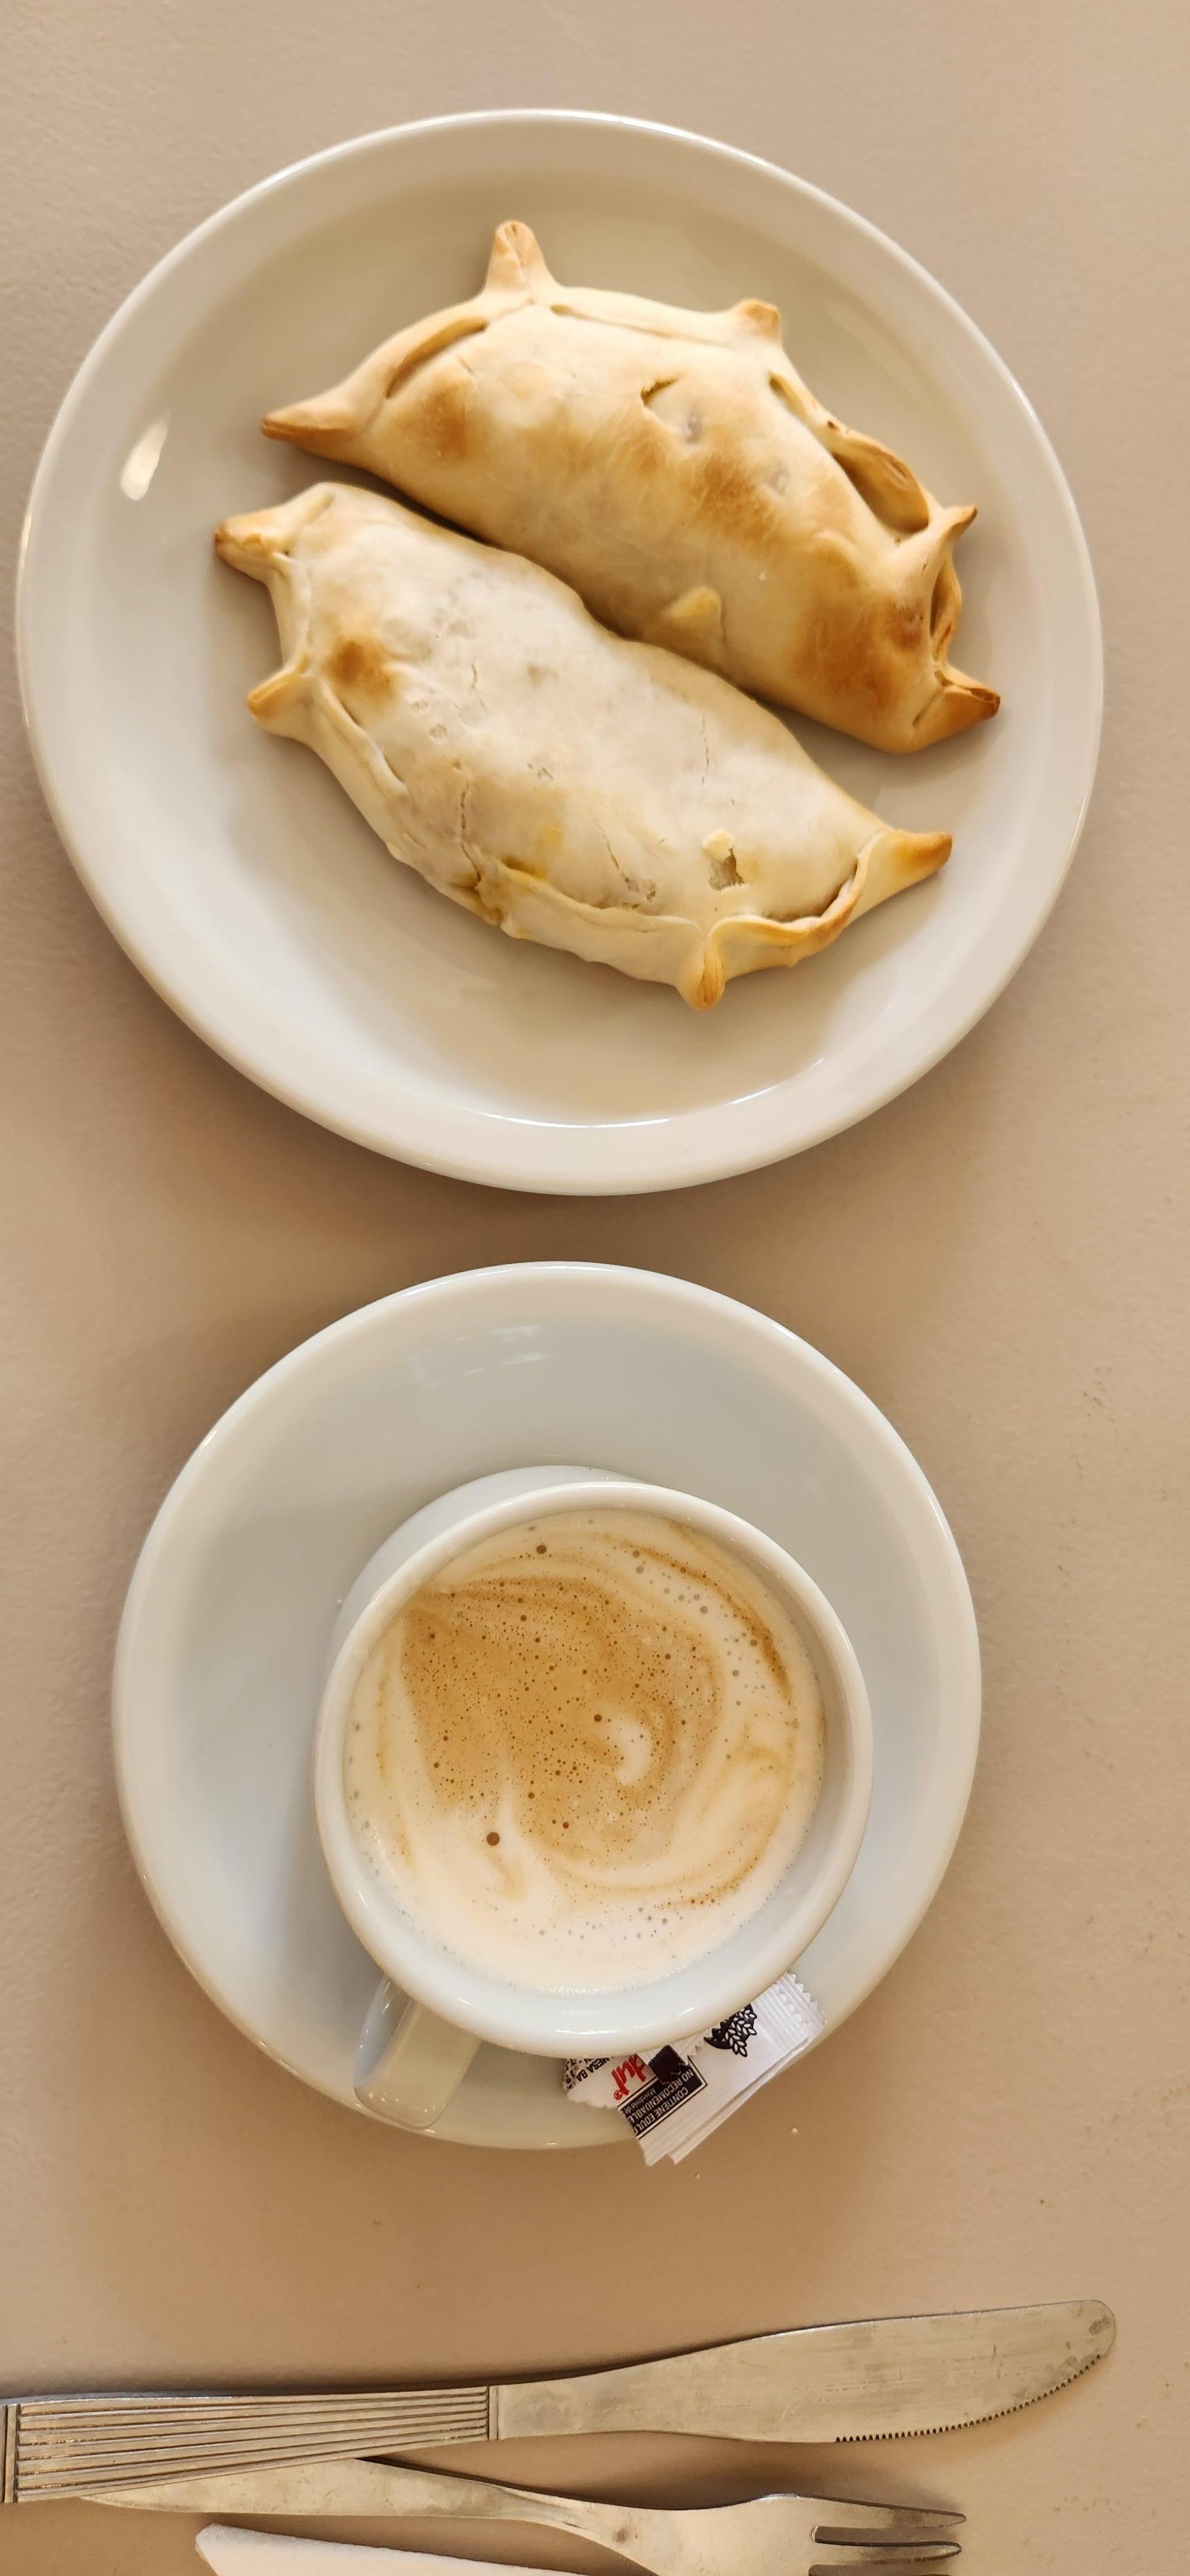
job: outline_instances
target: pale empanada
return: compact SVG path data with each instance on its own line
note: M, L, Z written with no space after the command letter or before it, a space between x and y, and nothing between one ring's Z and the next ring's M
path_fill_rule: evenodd
M821 773L778 718L718 678L659 649L610 635L569 588L534 564L436 526L391 499L360 488L322 484L277 507L227 521L215 537L221 556L270 586L286 662L247 701L262 724L316 749L391 851L442 891L510 933L677 988L693 1006L715 1003L730 976L796 960L828 944L857 915L940 866L950 839L888 828Z
M943 509L885 446L842 427L801 384L782 348L777 310L754 300L717 315L676 309L625 294L560 288L527 226L511 221L497 231L483 293L398 333L333 391L265 418L267 434L377 473L420 504L491 542L528 556L573 585L592 611L623 634L665 644L757 693L894 752L917 750L994 713L998 696L950 666L946 657L961 605L951 548L974 508Z

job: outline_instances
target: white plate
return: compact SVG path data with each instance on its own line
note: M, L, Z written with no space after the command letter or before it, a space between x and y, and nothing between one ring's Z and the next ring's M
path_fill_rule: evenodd
M707 1496L769 1532L809 1570L843 1618L865 1673L875 1724L875 1777L868 1828L847 1893L799 1966L833 2029L861 2002L905 1946L939 1884L967 1805L979 1733L979 1667L974 1615L960 1559L938 1504L903 1442L856 1387L808 1345L753 1310L690 1284L645 1272L582 1264L528 1264L468 1273L404 1291L331 1325L269 1371L215 1425L178 1478L148 1537L129 1593L116 1661L115 1752L127 1832L148 1893L184 1961L233 2022L292 2071L353 2109L352 2053L377 1973L338 1912L316 1841L309 1774L311 1741L331 1630L342 1598L376 1546L405 1516L448 1488L497 1469L570 1458ZM484 2047L435 2134L478 2145L559 2146L607 2143L623 2134L618 2117L565 2105L553 2063Z
M253 1078L327 1125L385 1152L481 1182L545 1191L627 1192L697 1183L781 1158L851 1124L910 1084L960 1039L1000 992L1043 925L1076 843L1096 763L1101 687L1099 626L1086 549L1062 472L1026 400L986 341L938 285L885 237L807 184L720 145L655 126L553 111L454 118L366 138L303 164L245 195L183 242L126 302L85 362L50 437L32 499L18 622L26 706L35 756L59 829L94 900L141 969L190 1024ZM395 865L317 761L255 729L242 699L278 658L269 603L211 559L210 532L222 516L275 501L327 469L258 435L262 411L336 379L381 335L477 288L493 222L514 212L537 227L559 275L714 307L751 293L781 305L793 361L836 412L901 449L940 495L980 503L980 521L962 545L961 662L1004 692L995 723L908 762L880 755L809 725L798 729L825 766L896 824L952 830L956 853L942 876L867 918L818 960L735 984L714 1014L691 1015L671 993L504 940Z

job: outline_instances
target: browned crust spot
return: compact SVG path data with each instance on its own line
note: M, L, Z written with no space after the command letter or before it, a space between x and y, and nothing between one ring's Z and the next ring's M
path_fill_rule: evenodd
M388 655L374 637L359 633L347 633L340 637L329 654L327 664L328 677L337 689L351 689L367 694L379 694L388 690L392 682L392 665Z

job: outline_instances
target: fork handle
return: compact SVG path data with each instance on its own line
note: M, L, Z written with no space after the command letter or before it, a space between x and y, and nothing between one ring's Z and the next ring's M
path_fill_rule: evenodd
M105 2487L97 2484L75 2492L86 2499L124 2507L222 2515L239 2513L314 2516L358 2515L512 2522L558 2528L622 2554L634 2554L651 2516L631 2508L522 2490L483 2480L450 2476L388 2463L358 2459L302 2462Z
M387 2508L418 2516L499 2521L554 2527L601 2542L614 2549L617 2545L609 2526L625 2521L625 2515L615 2506L511 2487L496 2482L380 2463L385 2472Z

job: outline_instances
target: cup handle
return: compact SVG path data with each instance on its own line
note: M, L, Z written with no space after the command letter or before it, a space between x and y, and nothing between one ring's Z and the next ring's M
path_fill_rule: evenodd
M454 2094L480 2044L475 2038L403 1995L386 1978L377 1989L357 2043L354 2073L355 2095L366 2108L386 2120L410 2131L430 2129Z

